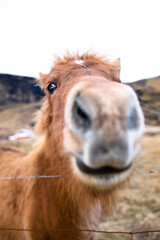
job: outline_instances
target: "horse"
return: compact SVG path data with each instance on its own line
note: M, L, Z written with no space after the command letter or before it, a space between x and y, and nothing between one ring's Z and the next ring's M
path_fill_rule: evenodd
M97 230L104 212L111 213L115 207L116 194L118 189L127 181L132 172L133 161L138 151L144 128L144 118L139 102L135 93L131 88L120 81L120 60L111 61L103 56L88 52L83 54L73 54L67 53L62 57L56 57L53 66L48 74L40 74L41 85L45 92L45 96L41 110L37 118L36 130L37 134L43 135L43 139L31 153L25 153L17 149L3 146L0 150L0 177L21 176L62 176L55 178L38 178L0 181L0 239L7 240L36 240L58 240L62 239L69 240L94 240L94 230Z

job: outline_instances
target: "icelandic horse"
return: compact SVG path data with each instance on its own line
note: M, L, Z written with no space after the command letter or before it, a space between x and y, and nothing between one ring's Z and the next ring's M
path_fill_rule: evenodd
M110 212L114 207L116 189L130 177L133 161L139 147L139 143L144 130L144 117L137 96L131 88L120 82L120 66L119 59L113 62L95 54L89 53L73 55L67 53L63 58L57 57L49 74L40 74L40 79L46 95L37 121L36 130L39 134L44 135L43 141L39 143L36 149L28 154L12 148L4 147L0 148L0 177L46 175L64 175L60 178L11 180L0 181L0 229L19 229L19 231L0 230L0 239L7 240L87 240L94 239L94 233L84 229L97 229L104 211Z

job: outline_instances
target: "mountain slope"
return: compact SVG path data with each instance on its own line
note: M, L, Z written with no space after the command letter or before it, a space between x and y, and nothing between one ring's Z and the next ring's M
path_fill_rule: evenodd
M133 87L137 94L141 103L145 117L146 123L152 125L159 125L160 123L160 75L159 77L148 79L141 80L136 82L128 83L131 87Z

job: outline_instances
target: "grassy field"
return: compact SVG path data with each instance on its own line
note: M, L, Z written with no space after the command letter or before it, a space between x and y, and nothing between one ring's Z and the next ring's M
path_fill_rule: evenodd
M106 217L100 227L100 230L113 231L138 231L155 230L160 229L160 173L155 173L139 174L133 173L131 177L130 182L126 183L124 187L119 192L117 199L117 208L113 216L109 217L110 218ZM145 136L142 141L142 148L138 156L135 161L134 170L139 172L153 170L160 170L160 128L157 128L157 135L152 135L154 133L150 132L151 136ZM97 234L97 239L100 240L110 239L111 240L127 240L132 238L128 235L118 234L102 234L101 236ZM149 233L147 234L140 234L134 235L132 239L137 240L160 240L160 233ZM155 134L155 127L151 129Z
M35 120L36 114L41 105L40 101L35 103L27 104L13 104L5 106L0 106L0 146L5 146L7 145L15 147L20 148L25 151L28 152L33 148L34 148L34 143L36 140L36 138L30 139L25 139L25 140L9 142L7 138L11 135L14 135L19 129L23 128L27 128L33 130L34 130Z
M160 229L160 173L137 174L133 173L129 182L128 181L119 192L117 199L117 208L113 216L105 216L100 226L100 230L113 231L140 231ZM6 107L0 107L0 145L9 145L20 148L28 152L34 147L34 143L38 139L29 139L13 142L8 142L8 136L15 133L19 129L23 127L33 129L35 122L33 119L37 110L42 104L38 103L31 104L9 105ZM160 170L160 127L147 127L145 136L142 140L142 148L137 158L136 158L133 171L139 171ZM131 235L117 234L101 234L97 233L96 240L122 240L131 239ZM160 233L149 233L147 234L140 234L132 236L132 240L160 240Z

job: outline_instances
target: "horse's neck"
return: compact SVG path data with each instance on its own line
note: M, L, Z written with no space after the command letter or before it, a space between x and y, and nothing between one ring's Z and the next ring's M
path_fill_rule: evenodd
M41 201L40 206L43 216L46 227L49 230L53 225L58 231L58 235L57 239L67 239L67 232L60 231L64 229L68 230L72 228L74 230L72 234L75 240L92 239L88 237L92 234L90 233L80 231L76 232L75 229L95 229L98 225L100 220L101 214L101 208L97 201L90 198L90 196L85 188L80 186L77 181L77 184L73 174L69 172L66 172L70 170L66 165L70 163L68 159L55 159L56 154L51 154L46 152L49 151L48 144L46 143L39 149L36 154L37 158L36 162L37 170L37 174L50 175L55 175L60 174L65 176L58 178L40 180L36 187L40 189L39 193L34 197ZM68 231L68 235L70 236L70 232ZM50 227L50 223L52 223ZM55 232L54 235L55 238Z

